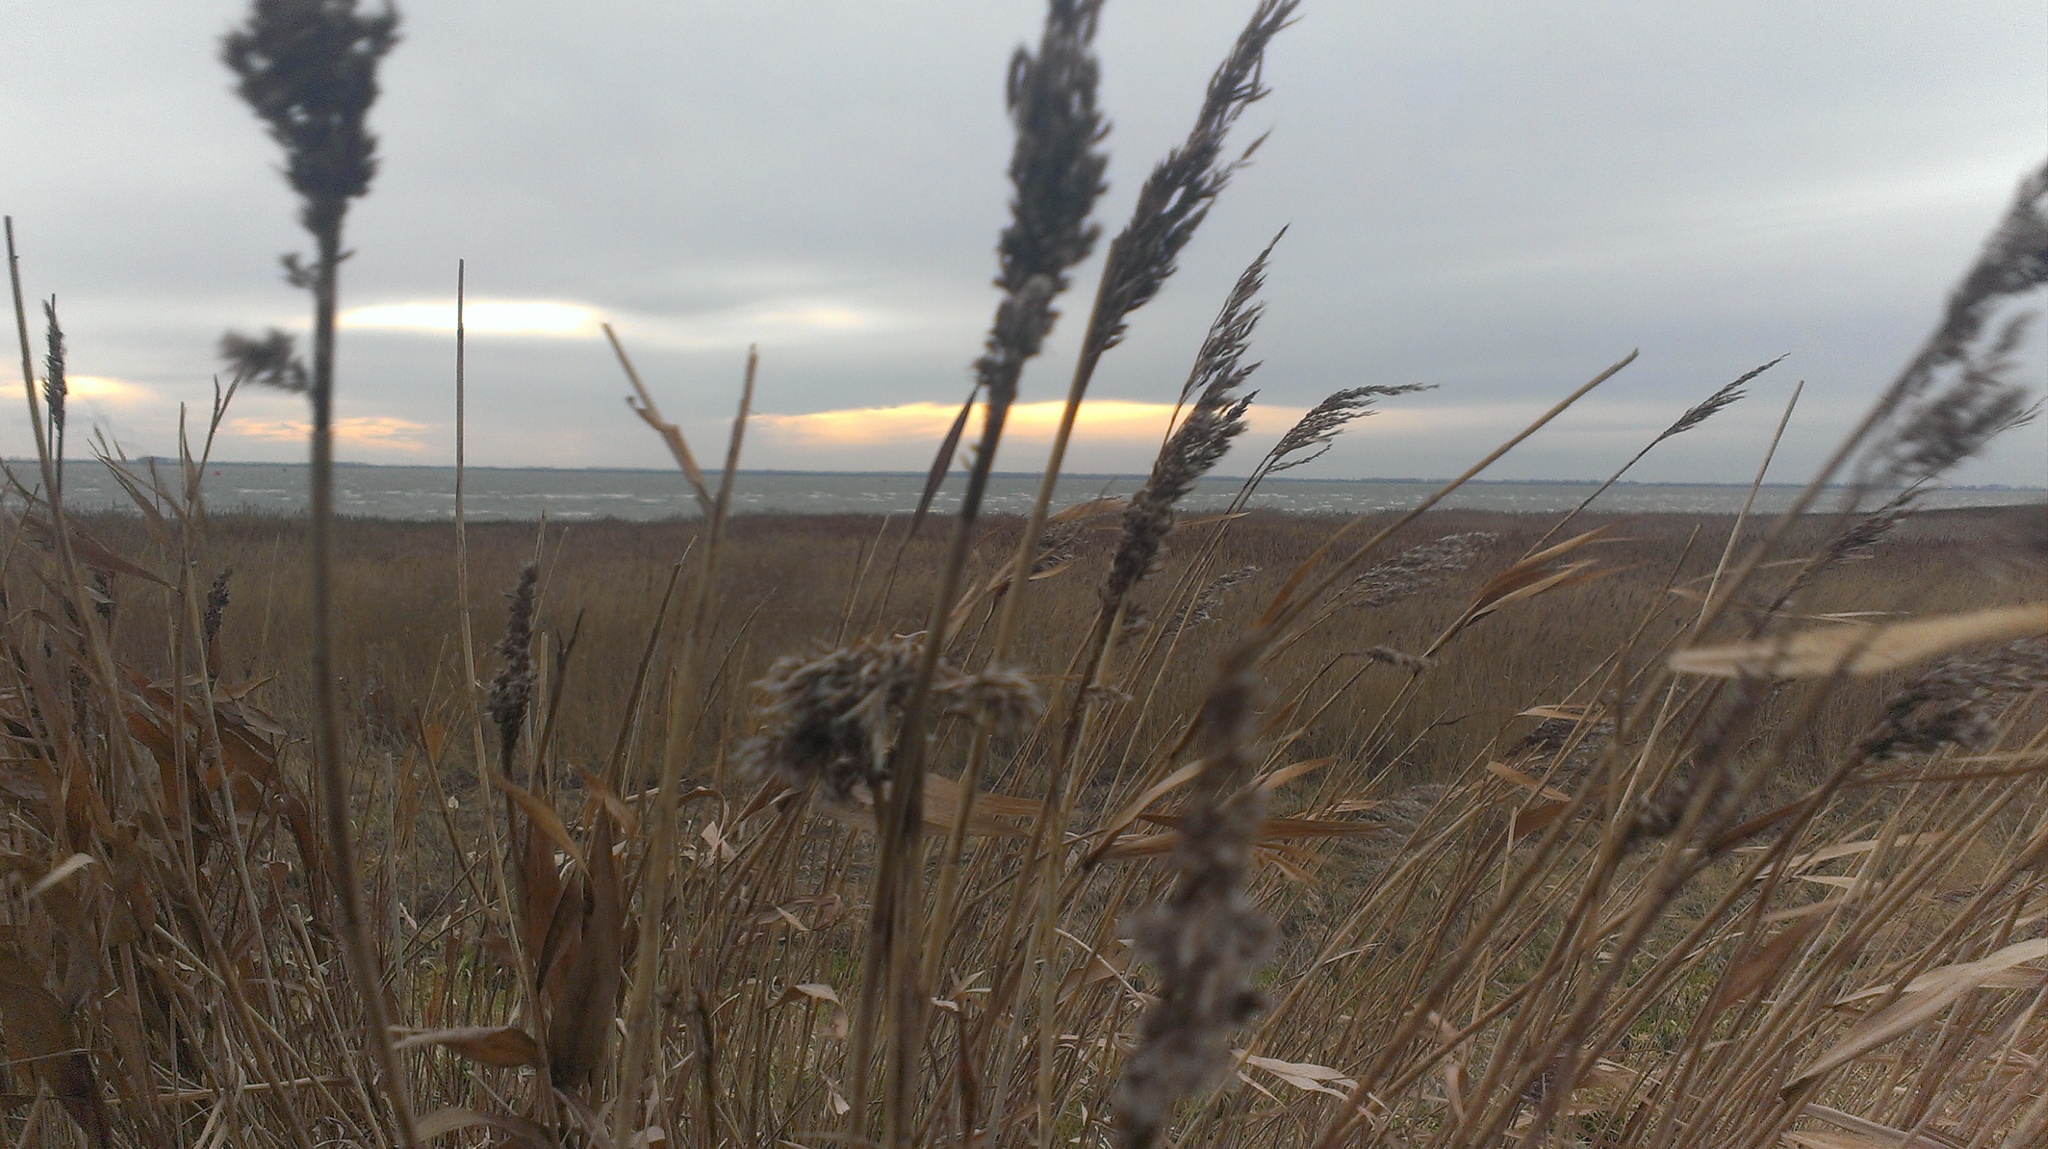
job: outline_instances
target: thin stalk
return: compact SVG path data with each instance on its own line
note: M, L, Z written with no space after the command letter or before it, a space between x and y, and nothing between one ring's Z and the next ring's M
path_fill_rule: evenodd
M684 632L670 696L669 724L647 848L651 866L639 890L640 928L629 992L611 1138L620 1149L631 1146L643 1085L660 1048L652 1017L653 996L663 944L662 930L676 856L675 829L682 769L691 753L708 701L698 690L702 657L725 525L756 379L758 352L749 348L742 395L730 437L725 469L706 527L707 541L689 626ZM659 417L649 402L650 423L659 426Z
M382 1075L401 1143L409 1147L417 1143L407 1084L391 1039L377 951L369 932L349 814L349 782L343 759L334 649L333 602L333 456L332 407L340 238L338 225L323 229L318 236L319 259L315 272L315 333L311 397L313 410L310 538L312 651L311 656L314 693L314 750L325 828L340 895L343 932L351 970L364 1012L368 1043Z
M468 704L474 761L488 795L488 775L495 769L486 744L481 686L476 667L466 528L466 260L459 259L456 317L455 396L455 568L460 641L465 687L462 693ZM533 977L524 930L520 929L506 871L509 856L496 814L487 800L482 809L486 833L491 891L500 920L499 927L512 952L514 967L518 972L514 1006L530 1018L544 1059L546 1048L544 1018L532 1000ZM536 1101L543 1112L550 1108L548 1091L536 1085Z
M884 1130L890 1140L908 1135L910 1096L921 1030L923 972L910 947L919 935L923 779L931 684L944 648L954 602L958 595L980 508L1015 388L991 389L983 431L929 615L917 673L891 763L889 801L877 805L881 848L853 1052L852 1113L856 1122L863 1121L881 980L892 966L896 975L889 995L896 1020L885 1103Z
M1705 624L1707 608L1732 557L1742 530L1753 507L1758 492L1772 462L1803 389L1804 383L1802 379L1795 387L1778 424L1752 484L1735 521L1702 601L1700 617L1695 625L1695 633Z
M56 480L44 427L44 420L36 392L35 372L21 284L12 217L7 215L4 220L10 282L12 290L23 378L30 412L30 423L35 439L38 459L46 491L54 491ZM61 513L52 499L53 524L60 521Z

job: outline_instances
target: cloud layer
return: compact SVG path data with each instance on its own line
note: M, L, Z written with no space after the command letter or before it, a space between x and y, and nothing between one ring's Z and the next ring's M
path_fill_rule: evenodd
M1393 404L1314 467L1321 476L1445 475L1631 347L1643 357L1592 402L1503 463L1502 476L1599 475L1698 397L1761 360L1791 352L1749 403L1651 457L1644 478L1725 479L1750 469L1793 381L1809 381L1784 469L1810 466L1910 352L2022 172L2048 150L2048 12L2029 0L1652 3L1445 0L1424 6L1315 2L1277 42L1245 134L1273 132L1203 228L1177 277L1099 373L1094 395L1146 410L1175 395L1205 326L1240 267L1286 222L1255 353L1271 420L1358 383L1439 382L1442 390ZM696 436L720 437L749 343L761 346L763 427L751 465L917 470L930 460L930 410L954 411L992 306L993 245L1008 201L1002 71L1014 45L1035 36L1041 0L836 6L805 0L682 6L647 0L440 0L412 5L374 116L384 160L373 194L351 212L339 405L358 433L350 457L413 462L451 458L455 261L469 260L470 458L491 464L663 465L663 451L619 403L626 389L597 325L613 323L668 413ZM80 407L137 452L171 449L180 401L205 410L223 328L305 327L305 300L278 281L277 255L304 248L270 143L232 96L214 48L244 0L70 0L9 13L16 50L0 79L0 148L27 161L0 172L0 208L16 216L29 292L60 297L78 374L119 382ZM1119 0L1107 7L1099 44L1113 158L1103 220L1113 232L1147 167L1177 139L1252 0ZM295 458L299 400L245 393L220 449L250 459ZM1141 471L1151 449L1102 405L1075 466ZM1063 394L1085 299L1077 297L1024 388L1032 404ZM2040 482L2039 449L2022 444L1967 473L1974 480ZM26 420L0 422L0 454L27 448Z

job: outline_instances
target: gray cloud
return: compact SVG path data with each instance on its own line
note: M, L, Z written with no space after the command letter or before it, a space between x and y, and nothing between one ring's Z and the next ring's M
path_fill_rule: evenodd
M1275 258L1258 383L1271 403L1302 407L1340 386L1432 380L1444 386L1362 427L1315 467L1321 475L1442 475L1632 346L1644 357L1602 395L1503 464L1507 477L1600 474L1692 400L1755 363L1791 351L1749 404L1653 455L1644 476L1717 480L1748 471L1793 380L1810 381L1786 468L1810 465L1910 351L2022 172L2047 148L2048 12L2019 0L1688 4L1446 1L1427 5L1311 3L1268 62L1274 95L1246 119L1272 139L1224 199L1172 284L1098 376L1098 394L1137 401L1171 397L1213 309L1240 267L1283 222L1294 227ZM617 319L669 413L711 437L730 407L744 341L763 343L762 407L784 414L959 398L991 304L992 245L1005 208L1002 66L1039 19L1038 4L794 0L681 5L642 0L415 0L376 112L385 168L350 220L349 305L445 300L460 256L480 298L572 302ZM232 0L71 0L12 12L0 206L18 218L30 291L60 295L79 371L143 385L98 407L133 451L166 451L178 399L203 402L220 329L304 321L274 261L302 245L269 143L231 95L214 44L242 7ZM472 342L473 458L495 464L661 464L663 454L623 408L617 371L599 340L478 335ZM1204 80L1249 8L1248 0L1112 0L1100 40L1113 158L1105 221L1113 229L1148 165L1184 131ZM409 446L364 442L360 458L448 458L451 350L445 337L356 329L344 337L342 415L417 425ZM1977 481L2040 482L2038 450L2018 444L1968 472ZM1026 379L1026 399L1059 392L1074 323ZM237 436L222 444L230 458L294 458L290 441ZM294 400L251 395L235 414L265 424L299 417ZM1142 447L1091 446L1092 465L1143 466ZM765 442L756 466L804 466L805 453ZM921 468L919 450L874 449L873 467ZM0 425L0 451L27 447L20 416Z

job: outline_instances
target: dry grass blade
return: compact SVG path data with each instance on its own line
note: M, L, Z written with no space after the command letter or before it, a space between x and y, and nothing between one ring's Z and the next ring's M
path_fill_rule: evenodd
M909 530L914 534L925 518L952 464L979 391L979 386L971 390L936 452L922 491Z
M1268 1072L1295 1088L1342 1098L1345 1090L1355 1087L1357 1083L1337 1070L1313 1063L1294 1062L1256 1055L1246 1055L1243 1060L1246 1064Z
M64 528L67 543L78 560L88 567L136 577L167 589L173 584L156 573L121 556L68 522ZM57 536L57 528L45 518L32 514L22 516L20 523L26 532L54 546Z
M549 1028L549 1068L557 1089L580 1090L590 1086L605 1070L608 1046L615 1028L623 976L624 946L623 888L613 852L612 818L600 813L593 831L584 897L573 910L578 913L577 946L564 959L563 980Z
M1853 1149L1961 1149L1961 1143L1949 1138L1925 1134L1917 1134L1863 1118L1824 1105L1808 1105L1804 1111L1806 1115L1830 1123L1847 1132L1854 1141L1813 1142L1814 1149L1834 1149L1838 1145ZM1787 1133L1788 1139L1814 1137L1815 1133Z
M559 815L547 802L524 789L498 773L492 772L488 776L491 783L503 791L528 817L534 827L538 829L581 868L587 869L589 864L580 848Z
M601 326L636 395L627 399L629 408L653 429L668 448L690 486L702 513L709 519L713 509L713 497L704 475L678 426L664 419L611 326L607 323Z
M529 1149L550 1149L559 1143L548 1130L534 1122L504 1114L480 1112L463 1107L446 1107L423 1115L415 1122L419 1139L426 1141L482 1125L503 1137L501 1144L525 1146Z
M1265 818L1260 821L1253 840L1254 847L1271 847L1294 841L1383 836L1389 832L1387 827L1373 822L1304 818ZM1178 815L1141 815L1141 821L1170 828L1168 832L1116 840L1097 853L1105 861L1165 855L1176 848L1182 840L1178 829L1184 821Z
M469 1060L497 1068L516 1068L540 1064L541 1052L539 1046L526 1031L515 1026L470 1026L431 1030L406 1031L393 1047L398 1051L436 1047L445 1048Z
M28 888L24 899L32 902L62 883L85 867L97 863L90 854L74 853L51 869Z
M1796 953L1826 921L1825 914L1806 914L1761 945L1753 949L1736 965L1732 966L1716 991L1714 1010L1721 1011L1746 1002L1773 982Z
M1789 1091L1835 1070L1857 1058L1924 1025L1998 973L2048 956L2048 938L2011 944L1982 959L1949 966L1926 974L1925 987L1905 994L1896 1001L1859 1022L1843 1038L1788 1081L1784 1087Z
M43 986L42 972L10 944L0 950L0 1031L13 1058L28 1065L43 1088L58 1100L94 1147L111 1146L112 1129L94 1068L70 1010Z
M1028 826L1021 827L1002 820L1011 818L1035 820L1043 814L1044 803L1034 800L1010 797L976 790L964 832L966 837L1013 839L1030 838L1033 832ZM950 832L955 829L962 804L959 784L956 780L928 771L925 776L921 815L922 824L928 828ZM826 803L825 813L841 821L870 831L878 828L871 794L854 794L851 801Z
M1727 678L1761 676L1793 679L1823 677L1841 673L1862 677L1904 668L1962 647L2048 633L2048 604L2024 604L1872 626L1838 625L1762 640L1718 646L1698 647L1671 655L1668 665L1674 672Z

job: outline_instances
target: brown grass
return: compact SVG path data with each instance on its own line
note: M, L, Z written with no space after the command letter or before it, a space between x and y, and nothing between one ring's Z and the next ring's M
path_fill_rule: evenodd
M1933 481L2026 413L2008 304L2048 279L2048 170L2028 182L1919 353L1783 519L1531 518L1429 510L1350 521L1262 514L1176 521L1175 499L1229 445L1263 262L1244 278L1190 378L1210 378L1136 506L1051 506L1063 434L1028 517L979 518L978 495L1026 364L1041 352L1071 270L1094 245L1103 157L1092 0L1049 0L1045 36L1011 64L1013 217L1000 245L1002 299L976 372L983 433L959 515L906 522L725 515L745 429L754 360L717 491L636 375L636 409L688 472L702 522L472 527L449 526L208 516L199 483L210 433L165 473L122 464L137 514L72 517L63 508L62 341L52 309L40 389L8 222L10 269L38 475L14 478L0 516L0 1142L52 1146L679 1146L1238 1147L2011 1149L2048 1143L2048 750L2048 595L2037 509L1901 516L1869 506L1885 488ZM1296 4L1262 0L1108 251L1063 422L1253 147L1225 147ZM347 181L297 185L322 250L311 269L323 334L335 309L341 209L369 186L368 83L347 83L352 149L296 139L338 68L367 81L392 29L342 3L255 6L292 52L261 51L263 111L295 159L353 158ZM1334 394L1260 473L1300 463L1389 386ZM244 380L304 383L285 336L235 342ZM1476 474L1635 358L1589 380L1466 473ZM1661 441L1731 403L1753 371L1679 417ZM329 402L331 343L316 339L315 410ZM319 31L323 20L377 34L370 53ZM1850 508L1822 514L1828 482L1854 486ZM944 477L974 398L932 473Z
M1446 512L1402 532L1388 551L1448 534L1493 534L1466 569L1434 575L1418 593L1378 607L1345 606L1274 655L1262 743L1271 766L1334 758L1274 793L1274 816L1311 818L1255 851L1264 861L1255 889L1284 929L1269 977L1277 1003L1251 1052L1354 1077L1380 1051L1372 1027L1393 1025L1449 952L1476 947L1483 980L1468 975L1429 1014L1466 1014L1559 977L1558 900L1599 863L1597 779L1617 761L1606 746L1617 674L1655 676L1654 654L1698 615L1692 592L1711 571L1728 519L1590 519L1579 525L1606 533L1586 549L1613 574L1508 606L1461 631L1411 683L1409 670L1362 656L1372 649L1425 650L1552 521L1528 516ZM684 784L687 874L670 976L686 977L693 996L663 1005L668 1060L655 1123L746 1141L817 1134L838 1122L845 1045L830 1037L855 983L858 925L870 848L858 815L828 812L766 792L730 765L750 728L748 684L784 653L914 629L941 547L913 542L888 578L902 526L864 517L759 516L734 520L707 634L710 737L700 738ZM236 1081L322 1078L317 1065L344 1067L323 1101L310 1085L244 1095L242 1136L292 1142L268 1106L291 1105L371 1137L376 1118L347 1099L367 1070L345 1026L273 1049L271 1073L251 1064L250 1035L218 1014L225 986L178 975L178 960L204 971L210 945L235 964L252 1011L273 993L340 1020L348 1009L340 983L258 976L259 953L303 978L334 942L322 934L321 876L305 855L288 810L309 784L302 522L255 516L223 517L157 535L138 517L101 516L72 525L87 556L116 555L174 585L180 551L196 559L184 592L118 573L109 581L112 651L134 676L123 702L176 724L165 694L180 640L178 603L231 566L230 599L211 655L217 716L280 766L274 791L252 780L235 797L253 882L265 915L303 905L311 931L257 927L223 882L240 862L221 840L218 808L193 825L211 825L212 839L178 844L152 864L190 870L220 937L165 937L168 954L123 972L126 947L159 948L146 936L110 946L97 978L156 978L159 1015L118 1041L117 998L96 998L81 1015L112 1043L92 1059L113 1080L125 1137L141 1144L219 1119L223 1072ZM601 1104L606 1071L584 1066L577 1090L519 1103L524 1071L462 1069L461 1053L499 1061L529 1058L463 1043L515 1040L489 885L460 853L480 850L483 819L509 817L516 843L538 836L531 816L490 793L458 732L466 722L449 526L369 521L339 525L336 625L360 833L400 1024L415 1029L487 1028L409 1053L422 1112L464 1107L573 1130L574 1104ZM1185 529L1150 584L1149 627L1128 631L1114 682L1128 697L1104 696L1099 734L1084 750L1074 824L1084 835L1060 870L1064 990L1054 985L1056 1118L1077 1134L1098 1121L1144 975L1123 955L1116 926L1157 881L1149 846L1172 820L1114 816L1168 764L1182 724L1209 691L1209 668L1235 640L1229 621L1268 597L1337 525L1334 520L1259 513ZM1753 862L1717 852L1644 939L1634 1014L1604 1018L1602 1083L1626 1071L1636 1092L1612 1120L1641 1113L1656 1068L1707 1055L1699 1040L1720 979L1754 982L1734 930L1759 904L1732 875L1769 859L1790 874L1788 855L1877 828L1952 830L1974 845L1850 857L1914 875L1872 928L1890 951L1974 937L1954 917L1957 864L1995 874L2016 848L2031 774L1927 788L1912 767L1860 768L1888 780L1881 787L1842 787L1842 749L1874 722L1894 682L1834 690L1818 705L1798 696L1771 697L1755 735L1774 764L1744 816L1817 792L1832 805ZM574 890L606 819L581 771L618 778L627 802L655 775L662 711L659 654L654 684L628 705L671 569L698 544L696 523L471 527L472 594L484 646L501 625L503 594L538 554L541 574L534 742L551 725L544 753L523 750L514 777L557 811L582 849L530 855ZM2042 597L2041 573L2019 543L2035 511L1938 513L1913 520L1868 560L1831 570L1799 608L1933 612ZM922 1111L933 1137L1005 1061L1027 1099L1036 1089L1029 1057L1001 1058L988 991L1030 970L1004 969L1006 876L1026 841L974 838L964 903L950 928ZM49 866L30 859L84 852L87 864L24 909L13 946L50 955L72 953L61 894L132 913L120 837L40 818L29 758L16 758L16 853L24 887ZM1072 564L1032 584L1031 621L1013 661L1052 693L1095 609L1116 536L1113 514L1071 542ZM10 529L13 698L79 694L50 677L66 660L47 638L66 608L32 573L43 565L20 520ZM1198 1120L1209 1136L1278 1137L1308 1127L1323 1070L1242 1068L1250 1086ZM1409 1082L1373 1121L1449 1137L1441 1074ZM1137 654L1199 595L1205 572L1260 570L1209 601L1220 620L1180 627L1173 657ZM1035 741L1003 746L992 791L1029 799L1044 790ZM1578 829L1501 855L1499 816L1522 804L1545 824ZM995 585L998 557L1014 546L1015 520L986 526L970 567L969 586ZM1766 1051L1783 1074L1829 1029L1816 1013ZM1512 1012L1455 1046L1457 1062L1478 1067L1511 1036ZM211 732L187 730L188 800L205 805ZM1502 781L1546 771L1543 738L1589 739L1557 759L1545 794L1528 797ZM1808 956L1835 972L1810 989L1859 988L1877 975L1818 951ZM1458 1109L1499 1103L1504 1080L1463 1082ZM1517 714L1534 706L1592 706L1576 728ZM968 613L955 649L971 652L988 624L987 602ZM1658 854L1619 860L1616 906ZM1505 921L1487 891L1529 872ZM965 732L944 727L934 768L957 762ZM1107 843L1095 828L1129 823L1104 864L1082 855ZM1782 908L1815 903L1796 879L1774 893ZM690 1080L708 1047L732 1076ZM15 1089L25 1101L60 1084L25 1074ZM1427 1044L1381 1070L1400 1084L1399 1064L1428 1065ZM175 766L176 748L155 735L137 745ZM147 1097L193 1097L158 1104L149 1124L131 1116ZM532 951L546 951L548 925L527 917ZM1585 969L1549 991L1560 1011ZM624 769L604 772L627 723ZM180 920L174 887L155 931ZM1817 545L1821 524L1803 526L1793 541Z

